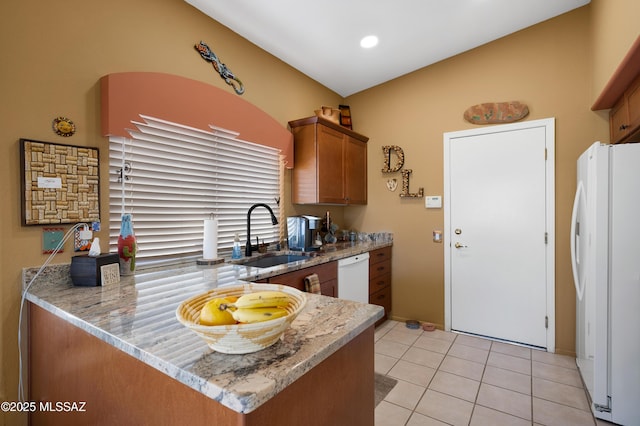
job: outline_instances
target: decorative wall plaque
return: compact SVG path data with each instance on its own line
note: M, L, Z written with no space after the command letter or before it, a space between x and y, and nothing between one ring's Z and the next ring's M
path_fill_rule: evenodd
M99 152L97 148L74 146L24 139L20 139L22 202L22 217L24 225L42 225L84 222L99 222Z
M409 177L412 172L412 169L405 169L401 171L403 180L402 183L402 192L399 197L420 198L424 197L424 188L419 188L418 193L409 193Z
M418 193L409 193L409 179L413 169L403 169L405 158L403 149L399 146L395 145L389 145L387 146L382 146L384 161L383 173L392 173L401 171L402 177L402 192L398 195L402 198L422 198L424 195L424 188L419 188ZM397 179L387 179L386 185L388 190L395 191L397 184ZM392 165L392 153L395 153L396 163Z
M390 146L383 146L384 166L382 169L382 173L392 173L401 170L404 164L404 153L403 149L399 146L392 145ZM397 157L397 161L395 165L391 166L391 152L395 152Z
M514 100L510 102L499 102L478 104L470 107L464 112L463 116L465 120L473 124L492 124L509 123L521 120L530 113L527 105Z
M70 137L74 134L76 130L75 125L71 119L61 116L54 119L52 123L52 128L54 132L60 136L66 137Z

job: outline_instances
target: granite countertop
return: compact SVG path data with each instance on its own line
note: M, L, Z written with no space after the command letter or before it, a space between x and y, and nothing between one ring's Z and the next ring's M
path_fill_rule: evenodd
M183 266L138 273L134 276L122 278L119 283L103 287L74 287L70 279L69 264L47 266L27 290L26 299L128 354L239 413L249 413L267 401L372 325L383 316L383 308L309 293L307 304L280 341L271 347L255 353L243 355L231 355L218 353L210 349L203 340L178 322L175 313L178 305L187 298L219 286L240 284L312 266L384 247L392 243L360 243L340 245L308 260L266 268L252 268L238 264L224 263L214 266ZM23 279L26 287L39 268L24 268Z
M243 274L241 279L246 280L255 281L290 272L301 269L306 268L356 255L392 245L392 242L362 242L356 243L344 242L323 246L321 251L315 252L304 253L293 251L271 252L274 254L284 253L291 254L304 254L308 256L308 259L275 266L266 268L243 267L238 271ZM237 261L229 260L229 264L241 266L244 261L259 257L258 253L250 258L244 258Z

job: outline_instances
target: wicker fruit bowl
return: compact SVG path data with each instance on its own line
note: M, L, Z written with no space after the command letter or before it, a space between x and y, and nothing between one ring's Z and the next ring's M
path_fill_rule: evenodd
M218 352L229 354L245 354L259 351L275 344L306 304L306 297L304 293L294 288L276 284L259 284L250 283L242 285L221 287L190 298L181 303L176 310L177 319L184 325L202 338L210 348ZM215 326L200 325L199 320L201 309L209 300L231 296L239 297L245 294L265 290L280 291L288 294L291 300L287 308L288 315L270 320L248 324L219 325Z

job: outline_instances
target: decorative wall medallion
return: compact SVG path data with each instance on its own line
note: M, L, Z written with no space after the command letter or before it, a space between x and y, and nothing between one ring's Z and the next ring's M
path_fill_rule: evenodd
M66 137L70 137L75 133L76 129L75 125L71 119L61 116L54 119L52 123L52 128L55 133L61 136Z
M404 164L404 153L402 148L394 145L394 146L382 146L384 158L384 166L382 170L383 173L390 173L400 171ZM394 151L397 157L397 163L391 168L391 152Z
M388 179L386 183L387 189L392 192L396 190L398 184L397 183L397 179L395 178L390 178L392 179Z
M244 87L240 79L236 77L226 65L220 61L215 53L211 51L208 45L201 40L200 43L195 45L195 48L206 62L211 62L215 70L219 73L220 77L224 79L226 83L232 86L238 95L242 95L244 92Z
M489 124L508 123L518 121L527 116L529 112L528 106L517 101L509 102L486 103L474 105L470 107L465 111L463 116L465 120L473 124Z

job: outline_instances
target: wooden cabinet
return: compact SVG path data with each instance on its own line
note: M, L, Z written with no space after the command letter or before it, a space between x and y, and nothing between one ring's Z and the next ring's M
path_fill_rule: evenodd
M29 424L38 425L143 424L205 426L255 426L281 424L288 425L322 426L340 424L361 426L374 424L374 328L370 326L327 358L250 413L237 412L171 377L172 371L166 373L143 362L36 305L29 302L29 401L50 402L54 410L35 410L29 414ZM81 412L54 409L63 402L85 410ZM195 370L207 371L206 360L198 359L195 363ZM251 356L260 356L251 354L243 361L233 361L252 366ZM248 381L247 390L253 392L252 382ZM175 348L175 351L189 351L189 348ZM236 360L241 360L242 355L231 355ZM257 382L255 390L262 384Z
M612 108L610 112L610 137L611 143L628 142L636 142L640 141L640 74L625 91L624 93Z
M593 111L609 109L610 125L610 143L640 142L640 35L625 56L592 106Z
M391 289L391 272L392 246L376 249L370 252L369 267L369 303L378 305L384 307L384 317L375 324L378 325L388 318L392 306Z
M305 291L305 285L304 278L312 274L317 274L320 282L322 295L334 297L337 297L337 262L333 261L327 263L275 276L268 278L268 283L281 284L293 287L301 291Z
M367 137L320 117L311 117L288 122L294 137L294 168L292 174L292 202L296 204L332 204L343 205L367 203Z

